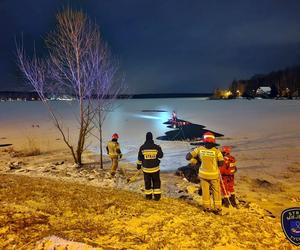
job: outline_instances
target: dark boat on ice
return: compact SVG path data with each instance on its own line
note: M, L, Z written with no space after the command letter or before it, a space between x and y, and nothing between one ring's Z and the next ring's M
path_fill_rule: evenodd
M197 124L192 123L188 121L180 119L178 119L176 113L174 112L173 111L172 118L162 124L166 124L168 128L173 128L174 130L167 131L164 136L157 137L157 139L161 140L172 141L192 141L198 143L202 142L202 137L204 133L208 132L212 132L217 137L221 137L224 135L210 130L205 129L205 126Z
M166 122L163 123L170 125L166 127L173 128L178 128L191 124L190 122L183 120L177 118L177 115L175 111L173 111L172 114L172 118L170 119Z

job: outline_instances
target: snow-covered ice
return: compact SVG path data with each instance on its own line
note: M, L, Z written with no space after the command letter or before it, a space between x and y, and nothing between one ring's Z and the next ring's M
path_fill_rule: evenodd
M178 118L206 126L206 128L224 134L224 139L219 140L219 144L228 143L233 143L237 145L254 141L292 137L300 137L299 125L300 121L300 100L294 100L229 100L225 101L219 100L206 100L202 98L182 98L178 99L140 99L118 100L116 104L116 109L108 115L104 125L104 140L109 141L111 134L116 132L120 135L119 139L124 156L124 161L135 162L139 146L144 142L146 132L151 131L155 137L162 136L167 131L172 130L162 123L170 118L173 110L177 112ZM0 107L0 116L1 132L0 137L6 137L12 141L32 136L42 136L46 138L58 138L59 135L53 125L45 107L39 102L1 102ZM165 154L161 164L162 170L173 170L186 164L185 155L192 147L186 142L172 142L155 140L161 146ZM51 103L64 120L64 127L69 129L70 133L77 129L76 114L76 102L66 102L59 101ZM99 149L96 139L89 137L89 148L96 153ZM168 112L141 112L144 110L163 110ZM34 124L39 124L39 128L32 129Z

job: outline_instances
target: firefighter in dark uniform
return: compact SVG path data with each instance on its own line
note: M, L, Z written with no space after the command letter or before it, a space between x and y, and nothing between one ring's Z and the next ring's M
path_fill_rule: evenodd
M145 198L151 200L154 195L154 200L160 200L161 196L161 191L160 186L161 188L160 173L160 168L159 166L160 162L159 158L163 158L163 153L161 147L155 144L153 140L153 136L151 132L146 133L146 140L144 144L140 147L138 155L137 170L142 169L144 175L145 189L144 194L145 192Z

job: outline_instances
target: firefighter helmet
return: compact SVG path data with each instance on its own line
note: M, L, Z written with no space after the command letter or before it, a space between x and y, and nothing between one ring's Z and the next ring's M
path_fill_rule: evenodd
M116 133L115 132L112 136L112 139L118 139L119 137L120 136Z
M207 132L203 134L203 140L204 142L208 142L215 143L215 137L213 133L211 132Z
M230 153L232 148L229 146L222 146L221 151L228 154Z

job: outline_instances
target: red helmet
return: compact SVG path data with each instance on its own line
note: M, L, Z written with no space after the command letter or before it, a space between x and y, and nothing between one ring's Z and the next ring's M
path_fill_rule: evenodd
M112 139L118 139L119 137L120 136L116 133L115 132L112 136Z
M231 151L232 147L228 146L222 146L221 151L227 153L228 155Z
M210 132L207 132L203 134L203 140L204 142L208 142L215 143L215 138L214 134Z

